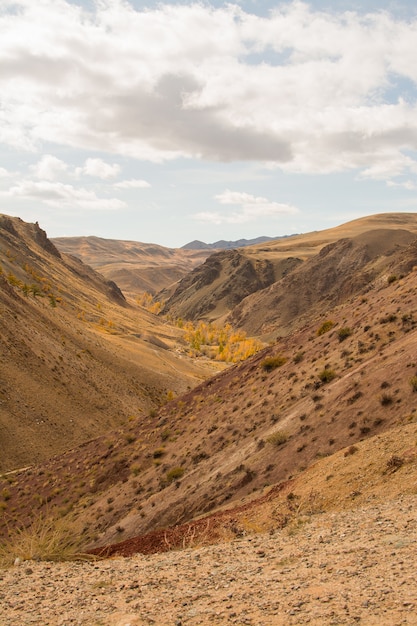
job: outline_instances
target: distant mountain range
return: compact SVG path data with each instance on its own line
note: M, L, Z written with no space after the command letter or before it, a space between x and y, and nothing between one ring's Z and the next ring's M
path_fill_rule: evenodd
M182 249L194 250L213 249L217 250L222 249L231 249L250 246L260 244L271 241L277 239L281 239L289 236L273 237L262 236L260 237L248 240L246 239L242 239L235 241L230 241L222 240L209 244L203 242L198 240L195 240L183 246L182 245Z

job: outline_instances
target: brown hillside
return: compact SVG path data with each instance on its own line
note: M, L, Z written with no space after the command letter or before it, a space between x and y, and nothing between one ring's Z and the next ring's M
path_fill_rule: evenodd
M379 474L381 494L384 482L382 470L404 476L415 461L414 442L410 440L409 450L398 443L404 435L406 442L417 419L417 365L416 360L417 330L417 272L410 268L417 265L416 247L408 246L406 255L402 249L390 255L390 267L403 267L404 276L393 278L391 273L369 284L366 295L353 296L333 308L324 303L322 309L304 320L304 325L244 363L231 367L153 413L132 420L122 428L14 476L6 478L7 499L3 508L16 522L28 524L36 501L36 514L45 509L74 523L88 546L103 546L159 529L190 522L195 518L225 507L236 506L263 493L265 488L296 480L292 496L285 492L285 506L297 508L304 498L303 484L307 484L310 470L320 459L332 466L321 483L320 506L336 505L343 459L355 463L368 443L364 456L370 461L356 481L355 465L342 499L351 501L362 493L371 496L371 472ZM275 522L282 523L284 510L278 507Z
M292 272L266 289L253 294L237 305L228 318L234 326L245 329L249 334L271 337L287 334L291 329L298 326L303 317L331 308L356 294L365 294L376 280L386 281L389 275L399 275L411 270L416 261L417 235L406 230L377 229L363 233L355 237L342 239L321 249L319 253L306 261Z
M205 260L212 250L172 249L157 245L130 241L114 240L91 236L87 237L63 237L51 239L60 251L78 257L85 263L98 271L109 280L115 281L126 295L133 297L145 291L153 294L169 287Z
M339 259L334 259L343 272L354 274L375 257L389 255L401 246L405 246L417 236L417 214L382 214L359 219L332 229L280 239L239 250L217 253L179 282L175 291L166 301L164 312L192 320L203 318L212 321L225 318L228 313L233 324L241 326L251 334L268 334L268 315L272 313L270 307L279 303L279 310L271 321L271 326L285 324L301 313L312 304L328 296L332 283L339 286L339 281L331 277L332 269L324 268L326 261L325 256L332 250L331 245L344 239L353 240L353 249L349 251L347 260L343 260L344 251L339 243ZM351 280L350 290L363 288L368 280L377 273L378 268L371 268L370 272L362 271L362 276ZM249 294L256 294L245 303L240 308L239 303ZM304 271L301 261L311 262ZM290 277L297 268L296 277L293 284ZM395 241L391 242L391 233L396 230ZM277 290L275 299L269 296ZM304 297L304 290L312 294ZM329 256L328 265L334 262ZM329 304L337 302L333 297ZM323 249L324 257L318 256ZM281 290L284 297L281 305Z
M0 469L7 470L33 464L81 443L123 423L132 416L139 418L166 399L168 391L179 393L196 384L212 370L203 364L195 365L185 358L179 359L171 348L177 345L179 331L171 328L142 309L127 303L118 287L75 258L59 252L39 226L1 215L0 223Z
M182 279L162 310L162 314L170 313L172 315L194 320L205 319L212 321L221 318L244 298L248 295L269 286L298 265L301 261L293 258L281 259L275 262L254 258L248 258L245 250L231 250L212 254L207 260ZM159 297L164 300L162 292Z

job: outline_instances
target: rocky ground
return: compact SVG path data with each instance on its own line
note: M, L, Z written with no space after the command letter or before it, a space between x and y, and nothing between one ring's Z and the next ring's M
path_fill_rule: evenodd
M370 503L356 510L326 513L298 518L283 530L267 535L251 535L226 543L149 555L138 554L127 558L115 558L92 562L56 563L26 561L9 569L0 571L0 626L55 625L134 626L148 624L179 626L206 624L230 624L258 626L316 624L324 625L339 624L388 625L417 624L417 496L413 495L380 504Z

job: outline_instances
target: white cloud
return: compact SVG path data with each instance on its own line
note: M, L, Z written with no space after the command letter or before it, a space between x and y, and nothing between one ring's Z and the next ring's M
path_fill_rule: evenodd
M138 179L132 179L130 180L126 180L118 182L114 184L114 187L118 189L128 189L143 188L147 188L151 187L150 183L144 180Z
M106 179L111 178L117 176L120 172L120 166L117 164L109 164L101 159L97 158L90 158L86 160L84 167L80 171L85 175L102 179Z
M37 182L31 181L23 181L18 184L10 188L6 194L7 196L21 198L34 201L41 201L50 206L60 208L75 207L92 210L114 210L124 208L127 204L115 198L100 198L94 192L81 188L76 188L71 185L58 182L41 181Z
M9 171L2 167L0 167L0 178L7 178L11 175Z
M387 185L390 187L398 187L403 188L410 191L417 189L417 184L411 180L407 180L402 182L397 182L389 180L388 182L387 180Z
M221 213L217 211L196 213L193 217L200 221L217 224L218 225L223 223L238 224L255 221L260 218L265 217L278 217L298 213L298 209L294 206L282 203L273 202L264 197L256 196L242 192L236 192L228 190L214 197L220 204L227 205L240 205L239 210L231 213Z
M31 167L32 172L36 178L47 180L54 180L64 173L68 168L67 164L63 161L52 155L44 155L38 163Z
M415 59L417 20L399 21L386 12L365 15L317 11L300 1L279 4L268 17L256 17L231 4L218 9L200 4L162 4L153 9L135 10L127 1L115 0L95 3L91 12L66 0L3 0L0 18L0 141L30 151L45 142L155 161L183 157L228 161L265 161L290 172L321 173L359 168L378 179L385 154L390 151L398 164L406 152L417 149L417 66ZM82 173L105 179L118 175L118 166L93 158ZM412 94L402 99L396 86L406 80Z

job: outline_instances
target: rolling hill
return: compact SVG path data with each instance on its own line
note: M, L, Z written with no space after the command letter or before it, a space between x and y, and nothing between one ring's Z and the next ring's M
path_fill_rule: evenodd
M164 313L187 319L228 320L236 327L269 340L279 333L284 334L300 323L298 317L310 313L311 307L321 308L323 300L330 305L340 302L346 297L362 290L389 266L391 255L400 249L405 250L417 235L417 216L413 214L381 214L359 219L328 230L289 237L242 249L215 253L179 282L175 290L168 294L164 308ZM164 299L163 291L157 298Z
M173 249L153 244L100 238L92 236L86 237L65 237L55 238L51 240L58 250L66 254L75 256L85 263L98 271L109 280L115 281L125 294L133 298L145 291L153 294L169 287L187 274L195 267L203 262L212 251L208 249Z
M266 330L275 339L260 353L205 380L159 408L153 408L90 441L18 473L3 477L3 510L8 519L24 526L44 511L65 521L82 540L84 548L104 550L107 554L139 549L158 532L157 549L217 541L246 533L282 528L301 515L363 505L368 502L415 492L417 472L417 361L417 258L416 215L387 215L358 220L332 232L316 233L295 240L294 248L274 250L274 243L269 244L267 253L273 257L302 259L286 276L258 292L256 327L264 333L266 322L275 328ZM286 326L280 320L297 296L302 305ZM282 294L282 306L270 299L273 288Z
M179 330L172 328L134 304L128 303L118 287L74 257L59 252L39 226L0 215L0 470L9 470L39 462L68 449L144 413L161 404L168 392L177 394L196 384L213 371L212 367L176 356L174 348L180 339Z

